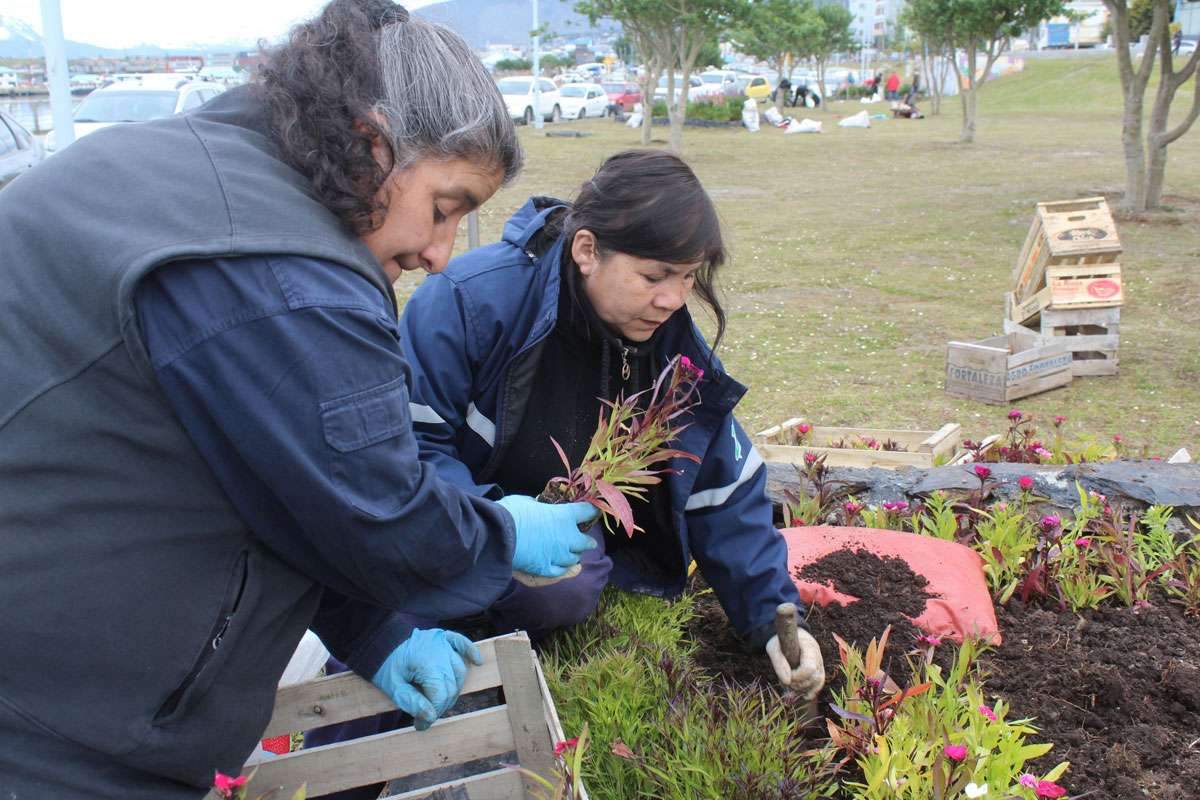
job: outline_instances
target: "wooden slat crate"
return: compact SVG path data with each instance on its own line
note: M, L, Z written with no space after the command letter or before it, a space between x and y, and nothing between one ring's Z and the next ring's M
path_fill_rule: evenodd
M937 462L954 463L968 454L961 450L961 426L955 423L947 424L937 431L919 431L849 427L814 426L807 435L805 444L796 444L795 428L805 421L801 418L793 418L756 434L756 447L764 460L802 464L806 453L826 457L826 466L876 467L895 468L904 466L931 467ZM856 437L871 438L881 442L893 440L905 450L882 450L830 446L841 441L850 442Z
M309 797L424 773L439 768L514 753L512 761L552 781L556 780L555 742L564 738L541 668L523 632L476 642L484 658L483 666L470 666L462 696L502 686L503 703L439 720L428 731L418 732L412 727L246 763L244 774L251 775L246 796L256 797L275 788L273 797L288 798L304 783ZM347 672L281 688L277 694L275 709L264 736L304 731L396 709L388 696L354 673ZM512 767L502 767L389 796L387 800L414 800L439 797L464 797L470 800L512 800L536 796L536 783Z
M1072 356L1071 372L1075 377L1117 375L1119 363L1118 356L1121 308L1117 307L1093 309L1089 308L1060 310L1052 308L1044 310L1034 322L1038 327L1031 332L1040 334L1044 341L1061 341ZM1029 328L1007 320L1004 327L1007 332L1030 332Z
M946 393L994 404L1004 404L1016 399L1069 384L1072 379L1072 355L1062 341L1046 339L1030 331L1015 331L977 341L950 341L947 348Z
M1106 201L1101 197L1067 201L1038 203L1036 214L1013 272L1013 295L1018 306L1025 303L1041 290L1046 282L1048 269L1053 267L1110 264L1117 261L1122 251L1118 234ZM1121 302L1108 297L1110 306Z

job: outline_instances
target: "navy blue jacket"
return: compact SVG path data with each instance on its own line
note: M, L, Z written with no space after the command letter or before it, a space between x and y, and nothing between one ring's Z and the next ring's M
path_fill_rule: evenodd
M527 404L542 342L553 329L557 318L563 236L540 256L528 248L554 207L539 209L531 200L506 225L502 241L456 258L443 273L426 278L407 305L401 319L403 349L411 370L411 413L423 461L434 464L442 477L481 494L494 494L494 472L516 434ZM693 557L739 633L757 648L770 637L776 605L785 601L800 604L798 593L786 570L786 544L772 524L772 508L765 494L766 471L758 453L732 413L746 388L728 376L683 307L677 312L687 324L667 324L659 352L684 355L709 368L700 386L701 402L675 445L702 458L700 464L677 458L670 465L680 473L667 478L672 517L682 556L670 584L653 583L643 576L614 568L612 581L626 590L671 597L684 590L688 565Z

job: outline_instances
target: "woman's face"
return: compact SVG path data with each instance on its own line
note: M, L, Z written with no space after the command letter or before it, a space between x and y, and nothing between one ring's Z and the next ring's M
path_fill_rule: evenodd
M597 250L595 236L585 229L577 232L572 245L572 256L580 269L586 294L599 318L627 341L640 342L648 340L671 315L685 304L694 284L695 275L701 264L673 264L645 259L614 251L600 256Z
M383 224L375 230L360 236L392 281L397 280L402 271L423 269L430 273L441 272L449 261L458 225L462 217L488 200L500 187L503 177L501 168L484 167L467 159L436 160L424 159L403 170L392 170L380 188L379 198L387 207Z

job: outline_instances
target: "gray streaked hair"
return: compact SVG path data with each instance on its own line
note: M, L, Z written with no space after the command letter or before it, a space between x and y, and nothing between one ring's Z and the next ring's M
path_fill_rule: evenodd
M516 177L523 159L513 123L497 85L463 39L445 26L415 18L388 25L380 31L379 57L385 98L376 105L376 111L383 117L396 161L403 168L424 157L473 159L492 155L496 166L503 167L505 183Z
M360 235L378 228L386 211L377 195L391 167L406 168L424 159L463 158L501 172L506 183L519 172L523 158L515 128L499 92L488 73L461 37L443 26L413 17L389 0L332 0L317 17L294 27L285 43L269 51L255 81L268 110L270 129L282 160L309 178L316 198ZM377 163L371 145L377 139L390 149L391 164Z

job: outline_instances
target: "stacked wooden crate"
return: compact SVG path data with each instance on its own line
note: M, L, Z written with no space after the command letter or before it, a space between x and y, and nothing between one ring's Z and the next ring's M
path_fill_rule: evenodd
M1038 204L1037 212L1013 274L1013 290L1006 295L1005 332L1032 331L1049 340L1062 341L1072 356L1072 376L1116 375L1118 365L1120 308L1125 300L1119 258L1123 250L1106 200L1097 198Z

